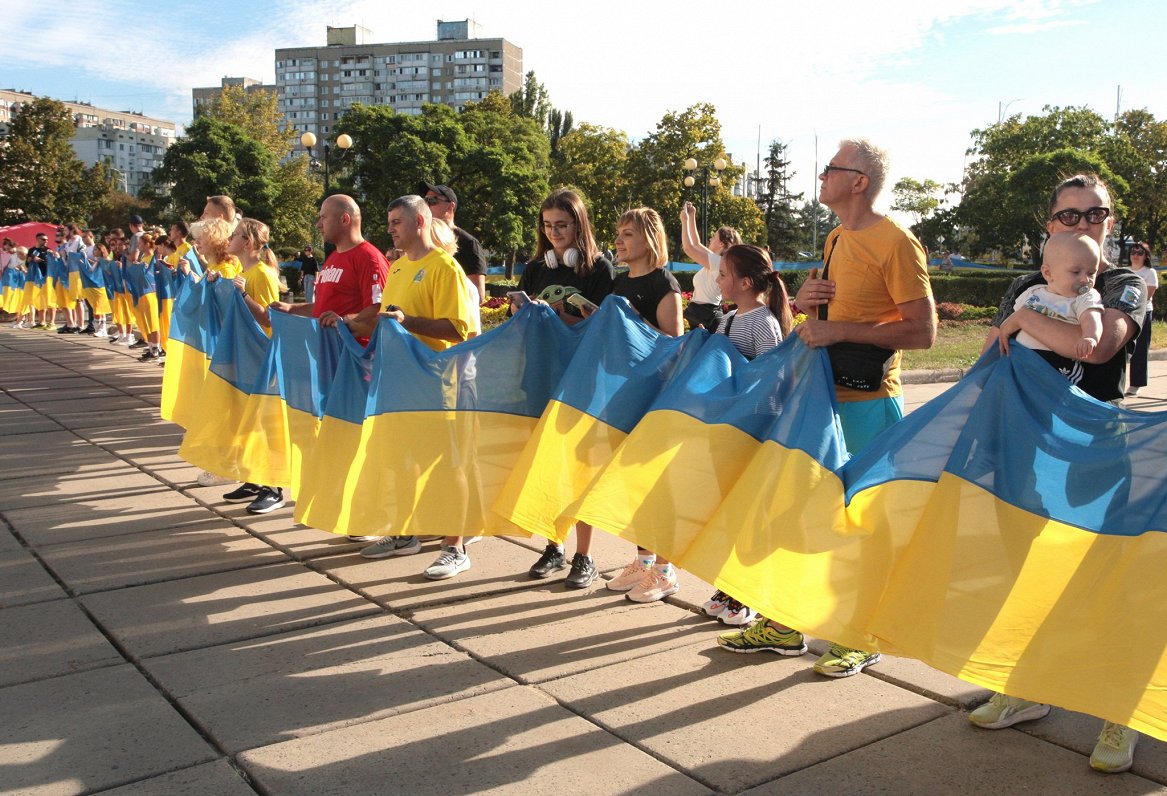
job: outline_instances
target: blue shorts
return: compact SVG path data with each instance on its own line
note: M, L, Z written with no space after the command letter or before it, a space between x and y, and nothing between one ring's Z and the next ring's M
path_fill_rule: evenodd
M855 455L864 449L875 436L901 419L904 414L903 395L897 396L850 402L838 402L837 407L845 443L850 454Z

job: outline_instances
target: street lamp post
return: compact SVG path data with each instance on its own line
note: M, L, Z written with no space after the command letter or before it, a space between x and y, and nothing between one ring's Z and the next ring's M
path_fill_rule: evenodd
M323 160L324 172L324 195L326 199L330 193L330 155L331 149L329 144L326 140L323 144L324 154ZM317 144L317 137L311 131L305 131L300 138L300 142L309 153L310 157L314 159L311 149ZM353 139L347 134L340 134L336 140L336 146L342 150L342 156L353 144Z
M708 207L708 190L710 186L717 187L720 183L720 174L728 165L726 159L718 157L712 164L707 164L700 167L700 175L702 191L701 197L702 243L707 243L709 238ZM698 168L698 162L695 158L691 157L685 160L682 165L687 172L696 172ZM692 188L696 183L696 178L693 173L685 175L683 183L687 188ZM710 176L711 167L716 173Z

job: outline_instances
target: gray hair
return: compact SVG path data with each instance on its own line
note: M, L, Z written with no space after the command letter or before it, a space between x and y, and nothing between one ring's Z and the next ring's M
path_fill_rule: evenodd
M863 138L845 139L840 142L840 148L850 146L855 148L863 172L868 177L869 183L866 195L869 200L874 201L882 190L890 165L890 157L887 151L877 146L867 139Z
M398 208L406 208L411 214L432 217L432 213L428 205L422 197L415 194L398 197L391 201L386 211L391 211Z

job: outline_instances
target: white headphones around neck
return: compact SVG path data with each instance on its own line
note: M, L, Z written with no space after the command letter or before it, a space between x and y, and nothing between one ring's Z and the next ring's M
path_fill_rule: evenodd
M565 252L563 265L574 270L579 266L582 258L579 250L573 247L569 249ZM555 253L554 249L548 249L544 256L544 261L547 267L551 269L555 269L559 267L560 263Z

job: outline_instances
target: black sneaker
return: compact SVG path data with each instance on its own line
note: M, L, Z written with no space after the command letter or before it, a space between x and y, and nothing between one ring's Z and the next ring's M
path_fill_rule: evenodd
M249 482L243 484L234 490L223 495L222 498L225 502L234 503L251 503L259 496L261 489L259 485Z
M276 488L260 486L258 495L246 508L247 512L253 514L265 514L281 507L284 505L284 500L282 488Z
M144 339L140 339L127 347L130 349L136 349L148 346L148 342Z
M142 361L151 361L157 358L158 354L153 351L152 349L148 349L140 355L139 360Z
M71 334L75 332L75 328L68 326L57 327L56 332L58 334Z
M96 334L96 330L93 324L89 324L83 329L81 329L79 333L85 335L89 335L91 336Z
M564 550L553 543L549 543L536 563L529 569L529 577L539 579L547 578L552 572L564 569L567 565Z
M591 557L578 553L573 558L570 571L565 580L567 587L580 589L585 588L595 581L598 575L598 571Z

